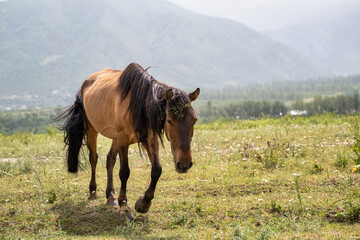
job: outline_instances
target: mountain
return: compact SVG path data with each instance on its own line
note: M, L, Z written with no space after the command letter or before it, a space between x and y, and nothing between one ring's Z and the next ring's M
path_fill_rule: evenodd
M309 19L305 22L289 26L285 28L265 33L273 38L295 49L302 54L310 58L320 65L337 75L343 75L360 74L360 2L357 0L345 0L332 2L328 9L325 9L321 15L316 18Z
M236 85L249 83L301 79L328 75L328 72L294 50L235 21L195 14L163 0L76 0L10 0L0 2L0 85L0 99L15 99L40 97L46 95L58 96L60 91L72 96L89 75L105 67L123 69L131 62L139 62L143 67L154 66L149 71L159 81L183 88L205 87L212 88L232 84Z

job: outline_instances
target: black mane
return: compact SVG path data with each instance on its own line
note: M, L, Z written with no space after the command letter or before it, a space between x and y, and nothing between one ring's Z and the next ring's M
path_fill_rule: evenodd
M133 125L136 136L139 143L147 144L148 134L148 130L150 127L154 134L159 136L161 143L163 142L162 134L163 135L166 117L166 92L171 88L173 92L173 96L169 101L169 110L174 114L177 119L183 118L185 112L190 105L190 100L188 94L178 89L170 87L157 81L142 67L136 63L131 63L126 68L121 75L119 81L119 89L123 101L130 92L131 94L129 106L127 111L131 113L132 117Z
M123 99L125 99L130 91L131 95L128 110L132 116L134 130L139 143L147 144L148 130L150 127L154 134L157 134L162 142L162 138L165 122L165 113L166 103L165 94L169 87L156 81L146 70L136 63L131 63L126 68L121 75L119 81L119 90L121 93Z

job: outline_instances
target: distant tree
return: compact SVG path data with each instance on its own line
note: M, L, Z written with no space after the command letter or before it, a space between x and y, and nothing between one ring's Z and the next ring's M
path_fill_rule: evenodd
M315 95L313 101L313 106L314 106L313 108L316 113L319 114L323 112L322 107L322 96L320 95Z
M260 112L266 115L270 115L271 113L271 104L267 101L265 100L261 102L261 110Z
M353 107L356 113L357 112L359 111L359 103L360 105L359 100L359 94L358 90L355 90L354 92L353 103Z
M336 109L335 104L335 98L333 97L327 97L323 99L321 107L322 107L322 111L325 112L335 112Z
M300 98L296 99L294 104L292 106L293 109L298 110L305 110L305 106L304 101L303 99L298 99Z
M346 100L344 95L343 94L336 96L336 113L341 114L345 114L347 111L346 104Z
M274 103L273 101L271 115L274 116L278 116L282 115L282 116L286 115L287 111L287 109L284 103L283 103L279 101L275 101Z

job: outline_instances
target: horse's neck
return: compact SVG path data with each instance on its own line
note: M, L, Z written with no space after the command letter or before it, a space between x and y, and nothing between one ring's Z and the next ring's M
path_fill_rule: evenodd
M152 86L152 92L153 98L155 101L159 101L163 100L168 89L170 89L170 87L164 84L160 83L156 81L155 80Z

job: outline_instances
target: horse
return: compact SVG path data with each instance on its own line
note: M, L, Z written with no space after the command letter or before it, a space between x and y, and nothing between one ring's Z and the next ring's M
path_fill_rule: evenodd
M86 145L89 151L89 159L91 167L91 178L89 186L89 199L97 199L96 168L98 159L97 150L97 138L99 133L108 138L112 139L112 144L107 156L106 166L107 170L107 181L106 196L108 205L119 208L121 221L135 219L127 202L126 188L130 172L128 161L128 153L129 145L138 143L140 152L145 149L151 164L151 180L146 192L135 202L135 210L140 213L147 213L154 197L155 189L162 172L159 156L159 140L164 148L163 139L164 134L170 143L175 169L179 173L186 173L193 165L190 145L193 137L194 128L197 118L191 102L195 101L200 93L199 88L189 94L183 91L159 82L150 75L143 67L136 63L131 63L123 70L104 69L95 73L85 80L75 97L75 102L55 119L63 122L64 139L68 172L73 173L79 172L79 153L82 146ZM113 169L116 162L117 154L119 154L120 162L120 168L119 175L121 183L119 195L116 199L113 183Z

